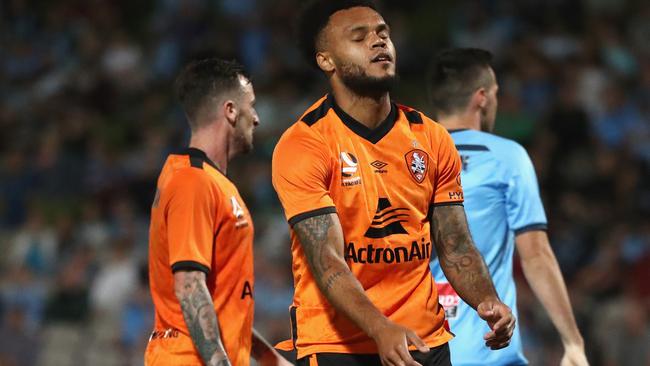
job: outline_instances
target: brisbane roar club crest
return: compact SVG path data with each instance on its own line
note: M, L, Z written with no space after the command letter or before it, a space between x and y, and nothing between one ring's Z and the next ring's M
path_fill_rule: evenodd
M418 149L415 149L408 152L405 156L406 165L409 172L414 180L418 183L422 183L424 180L427 174L429 163L428 158L428 154L422 150Z

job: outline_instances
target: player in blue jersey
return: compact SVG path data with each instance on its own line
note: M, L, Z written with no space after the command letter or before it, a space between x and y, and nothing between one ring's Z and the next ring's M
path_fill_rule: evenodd
M470 230L477 247L485 259L499 295L504 303L509 306L517 317L515 284L513 278L513 254L516 246L525 276L533 291L546 310L559 333L564 347L564 354L561 365L587 365L582 338L576 324L563 278L546 234L547 223L532 162L524 148L516 142L490 134L493 129L497 107L497 84L495 75L490 65L492 56L488 51L474 49L454 49L441 52L432 63L428 84L432 106L435 110L437 121L448 129L461 156L463 165L461 176L465 197L465 208ZM457 336L450 342L452 363L456 365L526 365L527 361L523 354L519 326L515 329L510 346L500 350L491 351L477 335L488 331L486 324L469 305L463 302L448 283L437 259L432 259L431 269L439 288L439 298L446 311L451 330Z

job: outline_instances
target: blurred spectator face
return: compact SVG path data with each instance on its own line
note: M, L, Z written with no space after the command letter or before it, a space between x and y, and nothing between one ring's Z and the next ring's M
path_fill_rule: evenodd
M253 132L255 128L259 123L259 117L254 107L255 101L255 96L252 84L248 79L240 75L239 80L241 84L241 89L242 93L239 99L239 113L236 119L234 135L236 150L245 153L251 151L253 147Z
M481 131L493 132L494 128L498 103L497 94L498 90L498 86L494 72L491 67L488 69L492 81L487 89L485 89L485 96L486 100L484 105L481 109Z
M390 37L390 31L382 16L372 9L365 7L354 7L349 9L338 11L331 16L328 24L323 31L322 37L323 51L317 53L317 60L320 68L330 75L339 79L345 85L359 95L364 95L382 93L388 91L396 78L396 70L395 65L396 55L394 47Z
M615 110L623 105L625 100L625 96L623 92L617 83L611 83L607 87L603 93L603 99L607 110L610 111Z

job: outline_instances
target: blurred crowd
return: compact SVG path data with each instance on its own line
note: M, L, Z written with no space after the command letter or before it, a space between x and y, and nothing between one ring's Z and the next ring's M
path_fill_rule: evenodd
M0 365L140 365L154 318L147 285L148 219L158 173L169 150L187 144L189 132L181 108L173 99L171 82L183 64L192 59L211 56L239 59L252 74L260 118L254 153L231 162L228 173L240 190L255 220L256 327L274 342L289 336L288 309L293 294L287 225L270 182L270 156L278 137L311 103L326 92L325 80L299 57L290 25L300 0L85 0L36 1L10 0L0 2L0 252ZM565 278L592 365L650 365L650 2L613 0L476 0L450 1L384 0L382 9L394 32L401 82L393 98L428 113L423 76L432 53L446 46L475 46L493 51L500 90L496 133L526 145L537 170L549 222L549 234ZM561 341L516 265L522 332L531 365L557 365L562 354Z

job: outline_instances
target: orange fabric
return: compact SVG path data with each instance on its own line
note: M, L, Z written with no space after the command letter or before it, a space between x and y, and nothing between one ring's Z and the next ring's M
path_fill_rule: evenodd
M318 366L318 361L316 355L312 355L309 360L309 366Z
M178 357L198 357L189 335L179 304L174 292L174 281L172 268L201 269L208 271L206 282L214 303L218 319L223 343L232 365L249 365L254 305L253 294L253 230L252 219L236 188L199 150L188 149L186 154L173 154L169 156L158 179L156 196L151 212L149 255L149 269L150 287L155 309L155 332L163 332L168 329L177 329L182 336L160 339L153 338L149 343L147 354L148 360L162 360L147 364L165 364L165 358L158 354L181 355Z
M285 351L292 351L294 348L293 343L294 342L290 339L279 342L274 347L274 348Z
M144 362L146 366L163 366L194 365L202 365L203 363L198 354L194 348L191 338L181 333L177 338L172 338L153 340L149 343L145 353L145 358Z
M300 120L285 132L276 146L273 157L272 179L290 225L307 217L336 210L343 229L346 261L373 303L390 319L414 330L431 348L445 343L453 336L444 329L444 312L438 303L438 296L429 268L431 245L428 215L431 204L462 204L463 196L459 178L461 163L452 140L444 128L411 108L393 105L394 126L388 119L374 131L366 131L337 107L332 97L326 96L310 107ZM338 314L322 295L313 278L296 234L291 230L294 281L295 289L293 304L296 308L296 346L299 358L318 352L373 353L377 352L375 343L344 316Z

